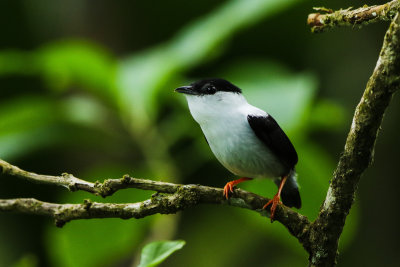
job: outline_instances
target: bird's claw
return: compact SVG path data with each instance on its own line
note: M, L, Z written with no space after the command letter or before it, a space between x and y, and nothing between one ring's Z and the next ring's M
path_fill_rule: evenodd
M252 180L252 178L242 177L242 178L228 182L224 187L223 195L224 195L226 199L229 199L229 194L234 192L234 186L245 181Z
M263 209L265 209L270 205L271 205L270 212L270 217L272 223L274 221L274 217L276 209L278 204L281 204L280 197L281 196L277 194L263 206Z
M229 195L229 194L234 192L234 185L235 185L234 181L230 181L232 182L228 182L224 187L223 194L227 200L228 200L230 196Z

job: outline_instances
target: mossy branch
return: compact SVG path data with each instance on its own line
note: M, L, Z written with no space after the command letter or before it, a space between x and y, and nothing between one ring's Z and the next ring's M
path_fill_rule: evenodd
M400 88L400 17L398 12L386 33L378 61L373 73L368 82L362 98L355 111L350 131L347 138L344 150L340 158L325 199L317 218L312 224L310 230L310 245L309 249L311 266L334 266L336 262L338 243L347 216L353 203L357 187L362 174L372 162L375 143L384 114L394 94Z
M325 8L313 8L316 10L326 12L323 14L319 13L315 13L309 14L307 21L308 25L312 27L311 28L312 32L321 32L327 30L331 28L345 26L360 26L379 21L390 21L400 9L400 1L395 0L382 5L366 6L356 9L352 10L352 8L337 10L339 11L333 11L329 9Z
M73 174L65 173L59 176L54 176L38 174L20 169L20 168L0 159L0 169L2 173L28 180L33 182L61 186L73 192L79 190L88 192L98 196L106 197L110 196L119 190L129 188L134 188L146 190L151 190L164 193L172 193L176 192L180 185L164 182L158 182L146 179L131 178L128 174L119 179L107 179L102 183L98 182L92 183L76 177Z
M288 229L300 242L310 255L310 266L332 266L336 265L338 242L344 226L346 218L352 206L357 186L362 174L371 163L373 158L373 151L378 132L386 109L393 95L400 88L400 17L397 12L386 34L377 64L354 114L353 121L345 146L330 184L325 201L321 206L320 213L314 222L310 223L306 217L280 204L275 215L275 219L285 225ZM0 160L0 167L4 173L37 182L57 185L65 187L72 191L81 190L105 197L125 188L135 188L160 192L144 202L120 204L110 203L98 203L87 201L82 204L59 204L43 202L33 199L8 199L0 200L0 212L10 211L51 216L56 220L58 227L71 220L95 218L140 218L157 213L167 214L172 213L201 204L210 204L229 205L253 210L265 216L270 215L262 208L268 199L240 189L236 189L231 199L227 200L222 196L223 189L196 185L183 185L133 178L126 175L120 179L109 179L101 183L92 183L75 177L69 174L58 176L41 175L25 171L4 161ZM366 7L356 10L341 10L343 16L336 19L334 13L322 15L334 20L328 24L325 20L315 27L329 28L337 25L360 24L375 21L369 16L375 12L380 19L390 19L399 6L398 1L393 1L381 6ZM364 19L352 20L360 17Z
M0 160L0 167L3 173L40 183L51 184L65 187L71 191L81 190L104 197L109 196L121 189L133 188L158 192L149 199L141 202L120 204L114 203L97 203L86 200L84 204L60 204L44 202L34 199L19 198L15 199L0 199L0 212L8 211L50 216L54 218L57 226L62 226L70 220L100 218L141 218L158 213L163 214L171 214L201 204L211 204L228 205L253 210L269 218L269 211L262 208L270 199L237 188L228 201L223 195L223 189L199 185L185 185L135 178L126 175L119 179L108 179L103 182L92 183L78 178L70 174L65 174L58 176L41 175L23 170L3 160ZM305 229L311 224L306 217L284 206L279 206L275 215L275 219L285 225L292 234L302 240Z

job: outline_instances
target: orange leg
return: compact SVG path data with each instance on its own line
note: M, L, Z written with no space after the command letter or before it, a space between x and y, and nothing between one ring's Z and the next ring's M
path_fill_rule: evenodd
M274 219L275 212L277 205L281 203L280 198L281 192L284 185L287 179L287 176L286 176L284 177L283 177L281 182L277 193L272 199L268 201L268 203L263 206L263 209L265 209L270 205L271 205L270 214L270 218L272 223Z
M223 195L227 198L225 199L229 199L229 193L233 193L234 186L240 183L245 181L252 180L252 178L242 177L244 178L242 178L228 182L224 187L224 190Z

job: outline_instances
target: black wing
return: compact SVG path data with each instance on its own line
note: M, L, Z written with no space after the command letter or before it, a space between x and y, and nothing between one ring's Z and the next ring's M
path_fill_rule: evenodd
M296 150L287 136L277 123L272 116L256 116L248 115L247 118L249 124L256 135L279 159L283 162L285 166L291 169L297 164L298 160L298 156Z

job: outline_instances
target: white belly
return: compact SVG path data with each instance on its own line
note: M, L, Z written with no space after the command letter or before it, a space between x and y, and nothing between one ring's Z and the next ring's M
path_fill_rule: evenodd
M275 178L284 175L289 171L282 165L278 159L254 133L248 124L247 120L224 121L214 125L209 124L202 128L211 149L216 157L221 163L226 168L231 172L241 177L258 178Z
M247 114L262 116L269 116L266 112L248 104L242 94L218 92L213 95L196 96L186 95L191 113L194 119L199 123L208 142L214 154L221 163L225 167L231 172L239 176L253 178L265 177L266 178L275 178L287 174L290 170L285 168L282 164L258 137L254 133L247 120Z

